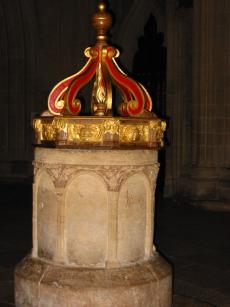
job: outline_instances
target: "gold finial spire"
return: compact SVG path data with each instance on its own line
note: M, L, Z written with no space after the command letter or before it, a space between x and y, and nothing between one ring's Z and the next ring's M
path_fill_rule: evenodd
M96 44L101 46L102 45L107 45L107 33L109 29L112 25L112 18L111 14L106 11L106 5L104 1L102 0L100 0L98 4L98 8L97 12L93 15L92 20L92 24L96 32Z

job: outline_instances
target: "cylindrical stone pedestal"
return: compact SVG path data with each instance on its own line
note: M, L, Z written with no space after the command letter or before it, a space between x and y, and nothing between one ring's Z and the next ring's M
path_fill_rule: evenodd
M107 149L70 149L36 148L34 166L33 205L33 247L32 254L28 256L17 266L15 274L16 290L16 306L65 307L85 306L94 307L124 306L163 307L171 307L171 268L154 249L153 244L154 194L158 170L157 151L150 149L121 150Z

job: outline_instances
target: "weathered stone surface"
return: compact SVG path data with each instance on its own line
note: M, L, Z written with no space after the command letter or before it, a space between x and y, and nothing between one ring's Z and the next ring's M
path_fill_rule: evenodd
M65 202L66 210L66 240L67 258L69 263L72 264L83 265L104 264L106 260L106 248L107 244L108 222L107 218L108 206L108 193L105 184L101 181L99 175L97 181L94 175L84 173L76 177L70 184L66 193L66 198Z
M28 257L21 262L17 265L15 272L15 298L16 306L21 306L25 307L36 306L36 301L39 295L39 287L40 281L48 267L47 264L39 260L34 261L32 258Z
M37 233L39 245L38 246L38 253L39 257L43 257L47 259L53 259L57 251L57 237L56 232L58 220L57 222L57 197L54 185L51 178L48 174L44 172L44 174L41 174L40 183L37 189L37 193L36 197L39 205L37 210L38 214L37 223Z
M33 256L60 263L71 265L94 267L119 266L150 259L152 254L153 221L155 184L158 171L157 152L153 150L80 150L36 148L34 165L35 169L33 196L34 201L33 220Z
M30 306L49 307L81 306L94 307L108 307L112 306L129 307L171 307L171 268L155 251L153 244L154 195L158 171L157 152L153 150L81 150L36 148L34 162L35 172L33 188L33 246L32 255L24 259L17 267L15 273L16 289L16 303L18 307Z
M139 174L137 174L132 176L126 180L121 189L119 194L118 209L118 238L117 255L120 262L125 261L137 261L144 258L145 252L146 219L146 209L147 199L149 192L149 184L145 182L145 178Z
M81 268L62 266L49 263L46 264L38 259L27 257L19 264L16 270L16 302L17 306L45 306L43 307L86 306L104 307L111 306L122 306L133 307L137 306L150 307L166 307L171 306L171 269L167 263L156 253L153 259L149 262L120 268L110 269L97 269Z

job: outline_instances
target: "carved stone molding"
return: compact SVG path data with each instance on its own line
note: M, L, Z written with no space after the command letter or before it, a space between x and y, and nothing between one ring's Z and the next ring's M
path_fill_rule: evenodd
M77 176L84 172L95 174L101 177L104 181L107 187L107 191L119 191L122 184L126 179L135 174L141 173L145 175L149 181L151 187L155 187L156 178L158 173L159 167L158 163L153 164L148 166L112 166L104 165L106 166L78 165L54 165L41 162L34 162L34 166L35 182L37 173L38 175L38 171L46 171L51 177L55 187L61 187L65 188L72 179Z

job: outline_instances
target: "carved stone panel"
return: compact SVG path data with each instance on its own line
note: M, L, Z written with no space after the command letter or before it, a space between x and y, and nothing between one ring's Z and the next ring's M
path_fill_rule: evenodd
M110 266L114 267L151 259L152 255L154 192L159 165L158 165L156 152L152 150L131 150L127 151L119 150L100 150L84 151L80 150L36 148L34 166L34 213L33 218L34 222L33 239L33 255L60 263L76 266L99 267Z
M66 220L65 224L66 232L66 256L68 264L87 265L85 266L96 265L102 265L106 262L107 244L107 234L108 230L107 215L108 210L107 207L108 199L106 186L97 174L90 172L85 172L72 180L67 188L67 191L65 200Z
M54 256L56 255L57 247L57 198L54 185L49 175L45 171L41 176L38 183L37 204L37 229L38 251L38 256L42 258L47 258L45 259L53 260Z
M150 185L142 174L135 174L127 179L123 184L121 188L119 196L118 209L118 236L117 257L120 262L130 262L137 261L144 258L145 249L146 229L146 212L147 192L147 188L146 184Z

